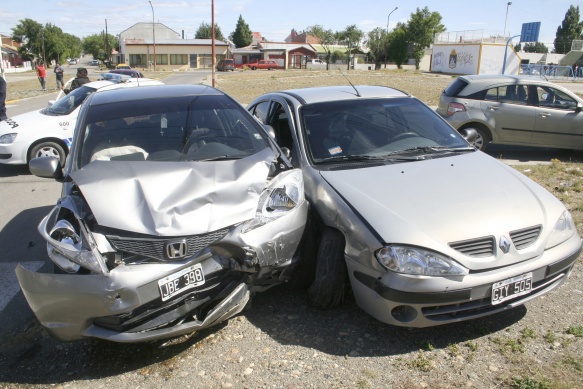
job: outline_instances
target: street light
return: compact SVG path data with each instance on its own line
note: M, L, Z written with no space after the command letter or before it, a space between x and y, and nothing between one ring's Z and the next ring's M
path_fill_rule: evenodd
M397 7L395 7L389 14L387 20L387 29L386 27L387 41L388 39L389 29L389 25L390 15L399 8ZM387 43L385 46L385 68L386 70L387 60L387 52L388 40Z
M506 24L508 15L508 11L509 7L512 3L513 2L508 2L507 5L506 17L505 19L504 32L503 36L505 39L506 29Z
M155 31L154 16L154 12L151 0L149 0L150 5L152 10L152 23L153 41L154 61L153 60L154 71L156 71L156 50Z

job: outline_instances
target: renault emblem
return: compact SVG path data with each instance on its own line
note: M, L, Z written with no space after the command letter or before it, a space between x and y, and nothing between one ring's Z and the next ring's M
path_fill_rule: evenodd
M167 259L179 259L185 257L187 254L187 245L185 240L180 240L182 241L178 241L170 242L166 243L166 247L165 251Z
M500 248L505 254L509 252L511 245L510 241L504 236L503 236L500 238L499 245Z

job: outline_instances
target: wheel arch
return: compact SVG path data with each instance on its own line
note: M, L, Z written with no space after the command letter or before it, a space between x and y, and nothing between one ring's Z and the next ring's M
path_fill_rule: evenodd
M28 147L26 156L27 160L27 163L30 162L31 157L31 153L34 147L35 147L39 144L47 142L52 142L57 144L62 147L65 154L65 159L68 155L70 151L69 147L65 142L65 141L59 138L54 137L50 137L48 138L44 138L36 140Z

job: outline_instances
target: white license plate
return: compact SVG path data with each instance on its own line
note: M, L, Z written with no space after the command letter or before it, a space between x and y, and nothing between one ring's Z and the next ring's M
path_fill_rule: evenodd
M492 305L495 305L512 298L529 293L532 289L532 280L533 274L530 272L522 275L507 279L493 284L492 287L492 294L491 301Z
M184 291L205 284L205 279L201 264L196 264L163 278L158 281L159 288L162 301L165 301L178 294Z

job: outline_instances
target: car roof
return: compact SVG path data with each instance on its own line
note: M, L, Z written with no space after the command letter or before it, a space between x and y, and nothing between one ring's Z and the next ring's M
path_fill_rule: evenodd
M461 96L466 96L494 86L518 84L529 85L535 84L538 85L545 85L563 89L562 87L547 81L541 79L528 77L521 77L513 75L508 75L493 74L489 75L467 75L461 76L458 78L469 84L458 94Z
M286 90L279 92L281 93L293 96L303 104L309 104L322 102L335 101L352 100L362 98L376 98L399 97L410 97L409 94L393 88L381 86L359 85L356 86L347 85L343 86L335 86L319 87L296 89Z
M226 95L222 92L209 86L201 85L165 85L160 82L160 85L148 86L137 88L121 88L109 90L98 94L93 94L90 98L90 105L96 105L127 101L153 99L188 96L213 95Z

